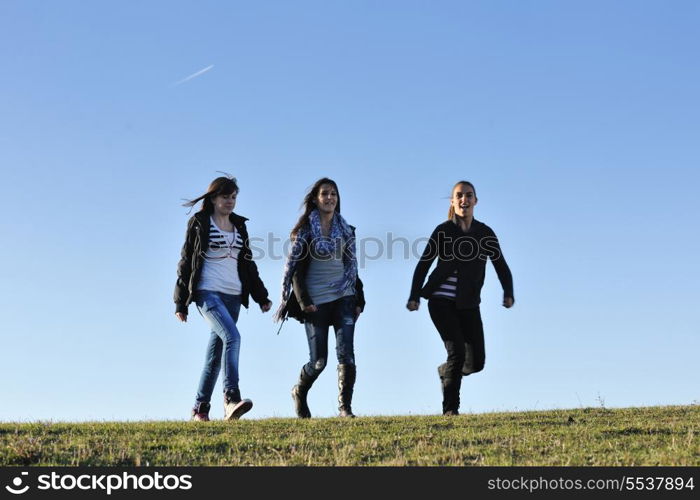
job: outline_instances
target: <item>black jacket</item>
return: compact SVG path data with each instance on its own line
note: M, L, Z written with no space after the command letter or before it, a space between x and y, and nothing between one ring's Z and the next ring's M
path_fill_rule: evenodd
M205 254L209 244L210 214L199 212L190 218L187 229L185 242L182 249L177 271L178 278L175 286L174 297L177 312L187 313L189 304L194 300L194 294L201 276L202 266ZM238 274L242 285L241 304L248 308L250 295L258 304L263 305L269 301L268 292L259 276L256 264L252 259L252 253L250 249L248 232L245 223L248 219L233 213L228 218L242 237L243 245L238 257Z
M287 315L296 319L301 322L304 322L304 314L303 309L308 306L313 304L306 285L306 276L311 258L311 251L309 250L307 241L302 240L303 249L301 253L302 258L298 263L292 279L293 294L292 292L286 305ZM366 304L363 289L363 284L358 275L355 285L355 293L356 305L363 311ZM353 233L355 228L351 226Z
M478 307L481 301L480 294L484 282L486 261L491 259L504 292L504 297L514 297L512 276L501 250L497 237L490 227L474 219L468 232L463 232L460 227L451 221L447 221L437 226L433 232L414 273L409 301L419 301L419 297L428 298L457 270L457 290L456 303L458 310ZM424 287L425 278L435 258L439 258L437 264Z

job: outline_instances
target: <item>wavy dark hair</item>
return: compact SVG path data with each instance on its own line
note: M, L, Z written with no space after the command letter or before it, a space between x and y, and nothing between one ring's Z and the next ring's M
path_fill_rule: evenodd
M478 200L475 187L471 182L462 180L456 183L453 187L450 196L450 205L448 211L448 220L453 220L455 215L453 206L452 205L452 198L455 190L458 186L463 185L468 185L473 189L475 198Z
M325 177L316 181L305 196L301 206L304 211L291 231L292 240L303 226L308 223L310 213L316 208L316 199L317 199L322 185L326 184L330 185L335 189L337 196L337 203L335 209L335 213L340 213L340 195L336 182L329 178Z
M188 207L194 207L198 202L202 201L202 206L198 212L203 212L209 214L214 213L214 206L212 201L216 196L223 195L228 195L239 192L239 188L235 177L224 177L222 176L215 179L211 182L206 193L203 194L194 199L185 201L187 202L182 205Z

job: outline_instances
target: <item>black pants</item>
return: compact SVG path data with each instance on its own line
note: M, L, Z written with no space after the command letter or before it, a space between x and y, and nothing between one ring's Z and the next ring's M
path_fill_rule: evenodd
M447 352L447 372L456 377L460 377L464 374L479 372L483 369L485 361L485 353L483 327L479 308L457 310L455 302L449 299L431 298L428 302L428 307L431 318L443 341ZM471 370L463 373L463 368L468 348L471 352L472 360Z

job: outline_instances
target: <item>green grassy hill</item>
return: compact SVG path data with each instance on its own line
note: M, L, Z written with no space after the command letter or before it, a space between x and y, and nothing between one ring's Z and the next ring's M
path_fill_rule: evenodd
M700 465L700 405L618 409L590 408L583 409L464 415L453 417L432 416L336 418L302 420L276 419L199 423L192 422L82 423L0 423L0 465L180 466L193 465L289 465L390 466L479 465L618 465L625 466L648 465Z

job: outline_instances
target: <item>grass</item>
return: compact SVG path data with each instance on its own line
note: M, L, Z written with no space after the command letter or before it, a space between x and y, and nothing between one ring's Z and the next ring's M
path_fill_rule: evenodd
M244 420L229 422L180 422L0 423L0 465L43 466L190 466L451 466L455 465L524 466L660 466L665 465L700 466L700 405L617 409L600 408L464 415L456 417L426 416L335 418L302 420L288 419Z

